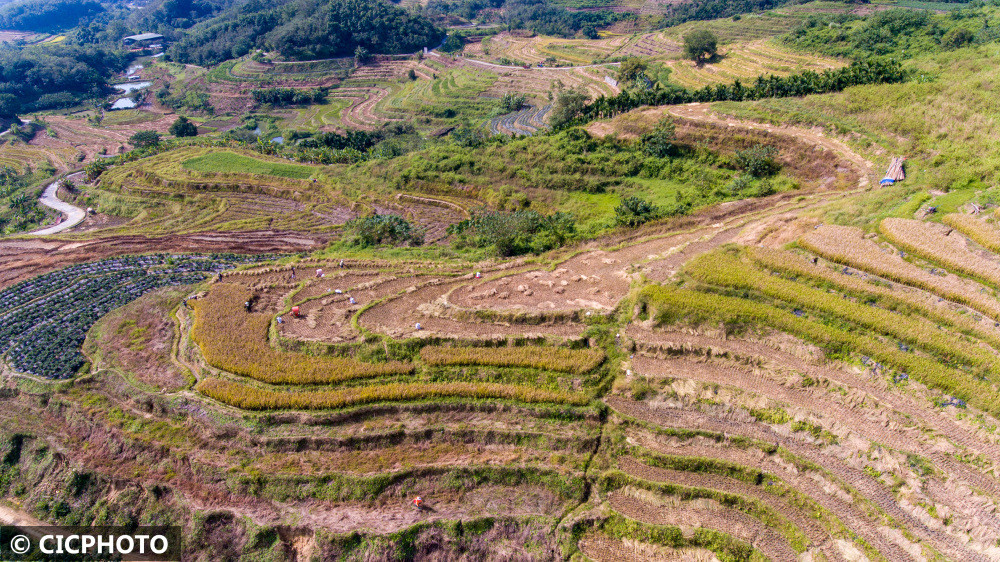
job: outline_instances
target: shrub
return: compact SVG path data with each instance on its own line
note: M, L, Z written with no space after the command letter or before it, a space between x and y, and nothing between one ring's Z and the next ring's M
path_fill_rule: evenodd
M508 113L518 111L524 107L526 100L526 96L523 94L517 94L513 92L507 92L499 99L499 108L501 112Z
M136 148L140 149L153 147L159 145L161 138L158 132L151 130L143 130L134 134L129 138L129 142Z
M944 35L941 41L942 45L947 48L955 49L963 47L971 43L974 38L974 34L966 28L953 28Z
M549 115L549 123L555 128L561 127L573 121L582 115L589 99L589 96L584 90L572 89L560 91L556 97Z
M439 49L443 52L450 53L461 51L464 47L464 40L462 36L453 33L448 35Z
M733 161L734 166L739 170L743 171L756 178L764 177L774 175L780 168L780 164L776 162L775 158L777 151L774 147L760 144L756 144L745 150L736 151Z
M399 216L394 214L382 215L376 213L368 216L353 219L344 224L345 240L350 244L362 247L371 247L383 245L407 245L418 246L423 243L424 235L422 231L414 227L411 223Z
M311 90L306 90L290 88L267 88L265 89L255 89L250 93L254 101L259 105L266 104L274 106L301 105L316 103L322 103L326 100L328 93L327 88L318 88Z
M617 78L620 83L626 84L632 82L645 76L645 72L647 69L647 63L640 58L636 57L630 57L623 61L620 65Z
M546 216L530 210L521 210L512 212L481 210L473 212L471 218L448 227L448 234L456 236L456 245L490 249L498 256L506 257L533 252L539 253L556 248L573 239L576 233L575 224L571 215L559 212Z
M198 133L197 126L185 117L181 116L169 127L169 132L176 137L192 137L197 136Z
M646 201L635 196L630 196L621 201L621 203L615 208L616 222L619 226L636 227L659 217L659 211L656 206Z
M674 141L676 137L676 127L671 118L665 116L658 124L656 128L652 131L643 135L640 140L647 155L661 158L669 156L676 152Z

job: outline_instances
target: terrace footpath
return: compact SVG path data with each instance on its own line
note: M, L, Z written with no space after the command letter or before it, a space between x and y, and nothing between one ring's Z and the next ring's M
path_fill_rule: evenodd
M60 200L57 196L57 190L62 180L56 180L48 185L39 200L44 205L61 212L66 215L66 219L58 224L35 231L29 234L40 236L55 234L70 229L83 221L86 216L86 210Z

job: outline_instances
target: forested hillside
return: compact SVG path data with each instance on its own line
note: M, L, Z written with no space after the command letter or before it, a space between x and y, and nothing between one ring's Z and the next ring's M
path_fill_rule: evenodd
M91 47L63 47L58 49L0 50L0 116L8 116L26 112L71 106L84 100L101 96L106 93L106 84L112 73L121 69L127 60L122 53Z
M303 2L264 11L258 2L251 2L234 13L224 15L196 27L170 50L175 60L202 65L212 64L247 54L252 48L264 48L276 51L286 58L302 60L352 55L360 47L372 53L397 53L412 52L424 47L436 47L445 34L424 17L411 14L381 0L370 2L362 0L333 0L315 3Z
M92 0L17 0L0 6L0 29L11 29L50 32L64 30L76 26L81 19L89 18L105 11L104 7L99 2Z

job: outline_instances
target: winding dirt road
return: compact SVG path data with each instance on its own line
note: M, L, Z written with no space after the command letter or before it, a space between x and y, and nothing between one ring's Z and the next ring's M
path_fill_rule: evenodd
M72 228L81 222L86 218L86 210L63 201L58 198L57 193L59 187L63 179L57 179L47 186L39 200L43 205L56 210L66 215L66 219L59 222L55 225L35 231L29 234L41 236L56 234Z

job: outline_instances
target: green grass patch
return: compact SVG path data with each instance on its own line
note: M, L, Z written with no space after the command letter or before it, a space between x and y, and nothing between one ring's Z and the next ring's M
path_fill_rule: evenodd
M182 161L182 167L188 170L209 173L240 173L281 177L292 179L307 179L313 174L314 169L307 166L270 162L229 152L216 152Z

